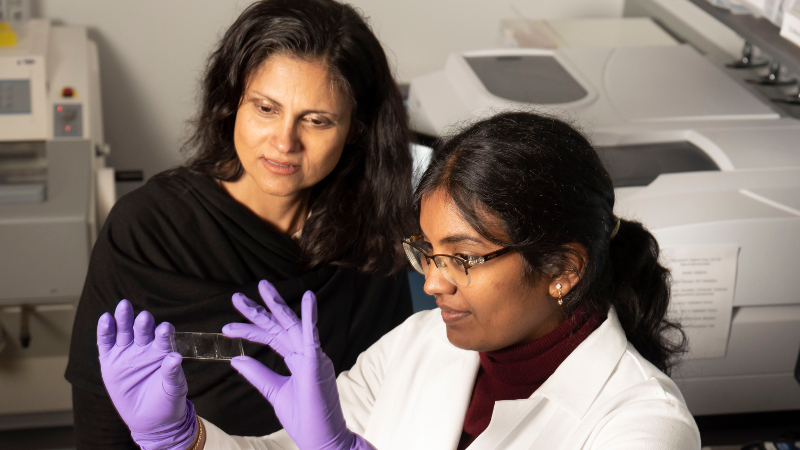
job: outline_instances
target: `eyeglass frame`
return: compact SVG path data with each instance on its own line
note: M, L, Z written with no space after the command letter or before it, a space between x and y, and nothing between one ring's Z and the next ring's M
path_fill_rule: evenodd
M425 237L421 234L403 239L401 242L406 244L412 247L418 251L429 261L433 259L435 267L440 269L434 258L437 257L444 257L453 258L462 262L465 271L465 275L469 277L469 273L468 270L473 267L516 250L513 246L508 246L481 256L476 257L470 260L454 255L444 254L440 254L428 255L426 251L419 246L416 241Z

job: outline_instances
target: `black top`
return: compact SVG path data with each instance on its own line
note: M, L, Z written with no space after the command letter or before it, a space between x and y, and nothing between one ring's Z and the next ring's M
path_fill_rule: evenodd
M142 187L121 198L112 210L93 248L89 270L75 318L66 377L72 384L77 448L121 448L122 443L136 449L107 395L100 374L96 340L97 321L104 312L114 312L118 302L125 297L133 304L135 312L148 309L158 323L165 321L172 323L177 331L218 332L229 322L247 322L231 304L231 295L239 291L260 303L257 284L262 278L272 282L290 307L299 315L301 295L307 290L315 291L318 299L318 327L323 349L333 362L337 372L351 368L359 354L412 313L410 290L405 272L392 276L362 274L332 265L306 272L301 265L299 247L288 237L279 233L230 196L209 177L184 171L155 175ZM183 366L189 386L188 396L199 414L228 433L238 435L265 435L281 428L268 402L226 362L204 362L185 360ZM279 373L288 374L281 358L268 347L245 342L245 352Z

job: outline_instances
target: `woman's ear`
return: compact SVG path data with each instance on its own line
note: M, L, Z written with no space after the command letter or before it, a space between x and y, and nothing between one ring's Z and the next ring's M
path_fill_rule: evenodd
M572 243L564 245L565 270L559 275L552 278L550 283L549 290L551 296L555 298L566 296L570 291L580 280L584 272L588 257L587 252L584 246L578 243Z

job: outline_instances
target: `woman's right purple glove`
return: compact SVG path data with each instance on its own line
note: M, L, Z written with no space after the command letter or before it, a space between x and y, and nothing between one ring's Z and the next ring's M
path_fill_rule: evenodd
M260 391L273 406L277 416L284 428L300 450L373 450L372 446L363 438L347 429L340 404L333 365L329 358L322 352L316 327L317 315L316 297L308 290L302 298L302 323L286 304L272 285L266 281L260 281L259 292L272 313L240 294L233 295L233 305L254 324L231 323L222 328L223 333L230 337L238 337L270 346L283 357L292 375L288 377L279 375L250 357L236 357L231 362L232 366Z
M198 425L193 405L186 398L188 388L181 366L181 355L171 352L170 335L175 332L171 324L164 322L154 329L154 319L147 311L140 313L134 322L132 305L126 300L122 300L117 306L114 317L107 313L103 314L98 321L97 340L102 377L109 395L119 414L131 431L132 439L144 450L182 450L188 448L196 437Z

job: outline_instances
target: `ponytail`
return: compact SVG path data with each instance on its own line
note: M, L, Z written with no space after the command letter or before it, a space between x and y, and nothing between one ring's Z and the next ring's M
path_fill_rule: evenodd
M625 220L621 220L618 232L610 242L609 249L609 257L607 270L611 272L611 281L608 287L610 303L614 306L627 338L642 356L667 374L675 362L676 357L686 350L686 338L678 323L669 321L666 317L670 299L669 270L659 264L659 246L654 236L638 222Z

